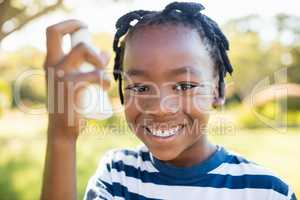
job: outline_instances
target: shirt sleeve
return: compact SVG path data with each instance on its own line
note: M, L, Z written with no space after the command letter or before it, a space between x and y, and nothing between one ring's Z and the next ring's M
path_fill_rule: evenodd
M89 179L85 193L84 198L84 200L113 200L112 181L110 171L110 165L112 157L113 152L109 151L104 155L99 163L98 167L96 171L93 176Z

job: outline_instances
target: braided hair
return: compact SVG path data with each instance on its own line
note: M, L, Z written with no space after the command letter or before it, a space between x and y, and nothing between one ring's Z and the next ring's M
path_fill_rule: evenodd
M219 97L224 98L225 88L224 78L228 72L231 75L233 71L231 64L226 51L229 51L229 43L226 37L220 29L217 23L205 15L200 12L204 10L204 6L198 3L190 2L173 2L166 6L163 11L152 11L138 10L130 12L124 15L117 20L116 27L117 30L114 38L113 47L115 54L115 59L113 75L115 80L118 81L119 93L121 104L124 104L124 98L122 90L122 79L123 65L122 65L125 46L126 38L131 36L142 27L154 25L164 25L168 24L183 25L197 30L203 40L209 47L210 54L215 62L218 72L219 79L218 86ZM125 39L121 40L124 35ZM132 23L137 21L137 24Z

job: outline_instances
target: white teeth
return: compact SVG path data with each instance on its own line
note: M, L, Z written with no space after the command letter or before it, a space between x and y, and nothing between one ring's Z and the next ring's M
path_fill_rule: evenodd
M158 136L161 137L166 137L177 134L181 127L179 126L177 126L177 127L169 129L170 130L160 130L150 129L152 135Z

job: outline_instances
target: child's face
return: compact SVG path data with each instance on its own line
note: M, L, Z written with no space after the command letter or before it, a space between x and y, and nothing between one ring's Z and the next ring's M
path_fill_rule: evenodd
M209 116L208 112L211 108L216 92L216 80L214 76L214 64L212 59L205 47L197 31L192 29L181 26L168 26L145 27L139 30L132 37L127 40L126 45L123 63L125 75L125 113L127 121L134 132L137 136L159 160L174 160L194 153L202 144L204 140L203 134L205 131ZM154 136L157 129L162 130L169 130L175 127L180 128L178 134L167 137Z

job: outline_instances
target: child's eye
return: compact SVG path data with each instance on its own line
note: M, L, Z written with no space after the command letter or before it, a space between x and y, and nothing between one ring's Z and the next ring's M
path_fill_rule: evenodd
M179 91L185 91L193 88L198 86L200 85L189 83L178 83L177 85L176 83L175 89Z
M133 91L135 93L141 93L149 91L149 87L148 87L144 85L138 84L136 84L132 86L129 86L125 89L128 90Z

